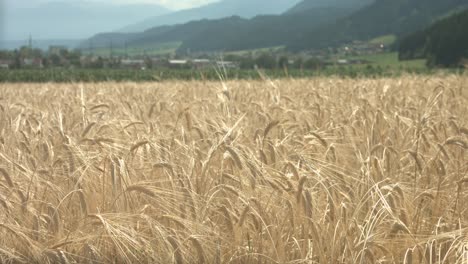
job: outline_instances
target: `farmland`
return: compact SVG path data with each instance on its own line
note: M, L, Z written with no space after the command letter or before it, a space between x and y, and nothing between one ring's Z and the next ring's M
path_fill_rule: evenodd
M397 78L360 78L320 77L305 79L213 81L118 82L79 83L0 83L0 263L462 263L461 248L468 238L468 144L468 76L446 74L429 76L404 75Z
M61 68L0 70L0 83L21 83L25 82L34 83L38 83L57 82L61 83L78 82L104 82L108 81L125 82L131 81L135 82L188 80L207 80L216 81L221 79L258 80L266 78L298 78L335 76L357 78L395 77L407 74L418 74L425 75L443 73L463 74L464 70L460 69L430 69L411 65L405 68L396 64L389 66L379 62L380 57L376 57L376 63L367 65L351 65L347 66L335 65L316 70L306 69L267 69L258 71L251 69L220 69L216 68L198 69L172 69L166 68L141 70L131 69L69 69Z

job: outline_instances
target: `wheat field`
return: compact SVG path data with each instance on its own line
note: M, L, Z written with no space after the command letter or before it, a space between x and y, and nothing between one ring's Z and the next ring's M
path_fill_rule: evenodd
M303 80L200 82L61 84L0 84L0 263L464 263L461 248L468 240L468 76L449 75L428 77L405 76L400 78L363 79L320 78Z

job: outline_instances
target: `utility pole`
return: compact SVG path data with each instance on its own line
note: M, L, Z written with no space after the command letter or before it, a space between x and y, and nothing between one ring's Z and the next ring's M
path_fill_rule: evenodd
M32 36L30 33L28 41L28 47L31 51L32 47Z
M110 44L110 48L109 46L110 50L110 57L112 60L113 54L113 43L111 39Z
M93 43L91 38L89 41L89 50L88 48L89 52L89 55L92 56L93 54Z

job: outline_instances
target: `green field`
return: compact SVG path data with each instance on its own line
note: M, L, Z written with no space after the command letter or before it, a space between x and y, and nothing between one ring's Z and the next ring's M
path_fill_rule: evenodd
M366 60L370 62L374 65L383 67L400 68L418 69L422 69L426 68L426 61L423 59L404 61L399 61L397 52L390 52L392 53L387 53L368 55L357 57L357 58Z
M129 81L141 82L154 81L179 80L235 80L242 79L246 80L267 79L302 78L334 76L355 78L368 77L374 78L381 77L397 77L408 73L428 75L437 72L451 72L448 70L442 70L430 69L423 67L402 68L394 67L383 67L360 65L351 65L347 66L331 66L317 70L308 70L290 69L286 71L282 69L262 70L261 71L241 69L229 69L223 72L213 68L200 70L194 69L176 69L162 68L142 70L126 69L65 69L61 68L0 70L0 83L17 82L80 82Z
M377 54L356 56L352 56L344 57L344 59L351 60L363 60L369 62L366 64L360 64L345 66L347 67L351 67L357 71L363 71L370 68L380 68L386 71L406 71L410 72L421 71L425 71L429 70L424 59L401 61L398 58L398 52L389 52L387 53L383 53ZM330 68L344 67L343 66L337 65Z
M370 43L375 44L382 44L387 45L387 46L392 44L396 41L397 37L395 35L391 34L392 35L386 35L375 38L369 41Z

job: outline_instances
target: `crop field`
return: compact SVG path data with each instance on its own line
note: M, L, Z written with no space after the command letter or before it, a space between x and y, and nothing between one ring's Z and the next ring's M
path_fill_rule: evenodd
M468 239L468 76L448 75L420 76L406 75L399 78L358 79L330 78L234 81L174 81L154 83L106 82L99 83L37 84L32 83L0 84L0 263L334 263L466 263L462 250Z
M358 58L372 61L372 64L364 65L336 66L331 66L320 70L300 69L272 69L257 71L258 70L240 69L219 70L214 68L200 69L170 69L166 68L142 70L128 69L66 69L62 68L52 69L24 69L0 70L0 85L3 83L36 83L59 82L63 83L78 82L88 83L97 82L127 82L131 81L136 82L183 81L217 81L221 79L219 78L233 80L262 80L264 75L277 79L288 78L304 78L337 76L345 78L365 78L398 77L409 74L427 75L434 74L443 74L448 73L462 75L465 73L460 70L436 70L425 68L423 63L419 64L422 67L413 67L408 65L416 61L404 62L396 62L390 65L392 57L385 55L380 56L371 56Z

